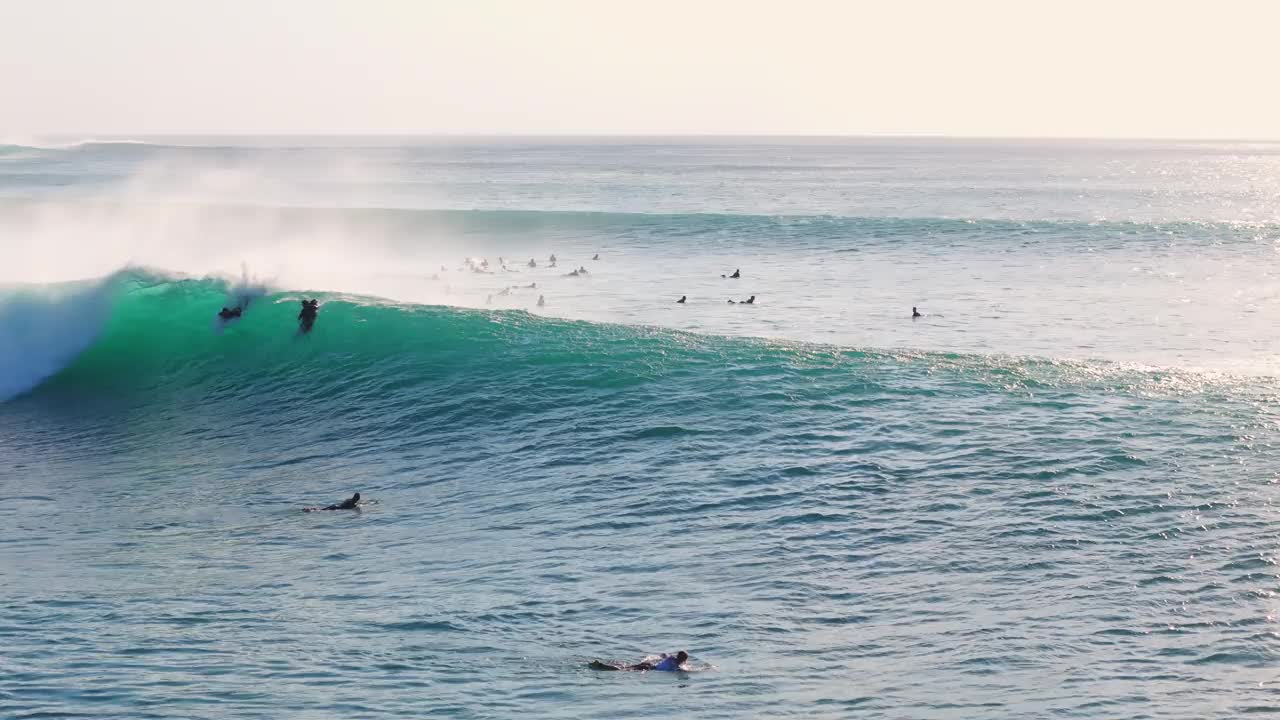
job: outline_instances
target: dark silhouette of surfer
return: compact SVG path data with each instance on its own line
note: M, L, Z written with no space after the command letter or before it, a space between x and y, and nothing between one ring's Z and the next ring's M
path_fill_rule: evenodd
M735 279L740 279L740 269L735 269L734 273L730 275L721 275L722 278Z
M251 296L244 295L240 297L236 306L232 308L223 307L218 314L218 318L225 321L241 318L244 310L247 310L251 301Z
M731 304L754 304L756 296L752 295L748 299L738 302L733 301L735 300L729 300L728 303Z
M324 507L312 507L304 508L304 512L328 511L357 509L360 503L361 494L357 491L352 497L347 499L340 503L331 505Z
M687 296L682 295L680 299L676 301L678 305L679 304L685 304L687 299Z
M302 308L298 318L301 333L309 333L314 325L318 312L318 299L301 300Z
M917 308L913 306L912 311L912 316L913 320L922 317L922 314L918 312Z

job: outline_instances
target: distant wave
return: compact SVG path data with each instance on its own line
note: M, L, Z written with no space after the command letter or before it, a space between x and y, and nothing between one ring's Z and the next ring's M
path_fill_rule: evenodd
M20 141L0 142L0 149L39 150L72 150L87 147L106 145L156 145L147 141L132 139L90 139L59 141L44 141L28 139L24 139Z
M873 248L875 241L892 242L949 238L982 244L1005 241L1024 242L1123 242L1180 239L1196 242L1249 241L1280 234L1280 223L1245 221L1217 222L1202 221L1052 220L1020 220L975 218L725 213L652 213L563 210L483 209L428 209L385 207L345 207L278 204L219 204L105 201L59 201L58 208L76 209L80 204L95 210L186 207L200 212L202 217L235 222L267 213L273 223L338 223L359 229L365 225L378 236L411 235L435 231L494 238L513 236L524 242L529 233L576 238L586 235L650 241L704 239L726 242L775 242L781 240L811 240L837 252ZM48 207L40 201L0 199L0 209L15 217L27 209Z

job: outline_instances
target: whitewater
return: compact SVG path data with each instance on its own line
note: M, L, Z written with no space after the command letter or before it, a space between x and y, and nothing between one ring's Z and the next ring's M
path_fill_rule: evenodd
M185 138L29 139L0 148L0 715L14 718L607 717L1206 717L1270 711L1277 705L1277 455L1280 145L1261 143L792 138ZM693 656L689 673L594 673L585 664L686 650ZM357 512L301 514L358 492L377 502ZM298 334L299 300L321 301L314 331ZM243 318L221 324L216 311L249 299Z

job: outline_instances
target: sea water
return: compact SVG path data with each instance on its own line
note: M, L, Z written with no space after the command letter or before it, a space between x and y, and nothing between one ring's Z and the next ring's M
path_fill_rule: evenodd
M0 717L20 718L747 717L1225 717L1277 707L1277 425L1279 325L1280 145L1245 143L774 138L240 138L21 141L0 148ZM691 673L598 673L585 667L592 658L626 661L685 648ZM358 492L373 503L356 512L301 513ZM314 331L298 333L299 299L321 300ZM219 308L248 303L240 321L217 322Z

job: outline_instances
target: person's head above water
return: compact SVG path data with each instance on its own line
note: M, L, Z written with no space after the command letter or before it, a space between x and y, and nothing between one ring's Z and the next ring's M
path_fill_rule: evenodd
M683 664L687 661L689 657L687 652L683 650L676 652L676 659L679 664Z
M351 500L358 503L361 497L361 495L359 492L355 492L352 497Z

